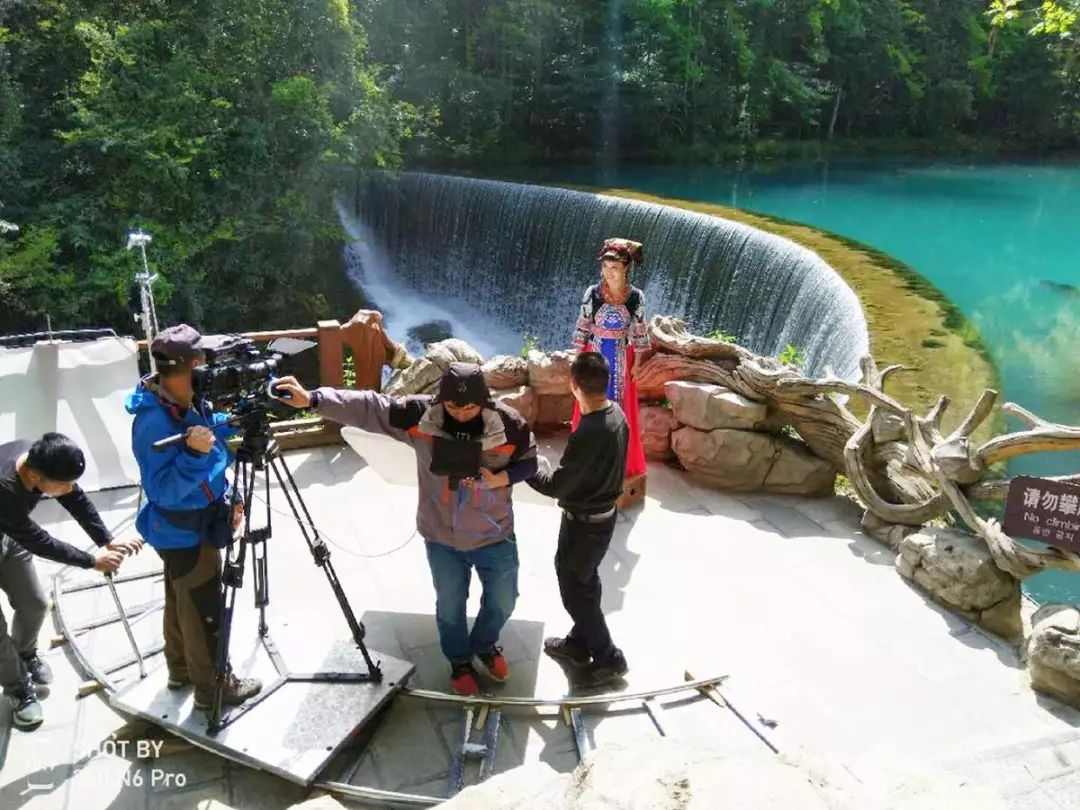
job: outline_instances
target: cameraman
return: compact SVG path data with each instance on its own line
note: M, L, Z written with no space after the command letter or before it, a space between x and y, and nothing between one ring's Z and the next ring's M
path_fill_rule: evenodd
M418 493L417 531L423 537L436 594L436 619L442 652L451 663L451 688L463 696L480 694L472 659L476 655L494 681L506 681L511 671L496 642L517 601L518 556L513 522L512 485L526 480L538 470L533 434L522 417L510 407L494 402L478 365L454 362L440 380L438 395L393 398L371 391L322 389L309 393L292 376L276 381L275 387L288 393L291 406L311 409L333 421L389 436L411 446L417 457ZM470 634L467 623L466 606L473 567L482 585L481 607Z
M127 399L126 408L134 417L132 432L134 454L140 468L145 500L135 527L163 559L165 578L164 637L169 689L193 685L195 708L209 710L215 689L215 663L221 613L222 569L221 549L227 545L243 517L242 505L236 502L227 475L233 457L225 443L233 432L226 414L214 413L211 404L196 398L193 386L193 370L204 363L201 334L183 323L161 331L149 345L159 373L144 379ZM261 681L236 678L230 671L223 695L224 705L237 705L261 691ZM179 432L185 435L183 446L173 445L158 451L152 445Z
M5 592L14 611L10 628L0 612L0 682L14 709L14 725L27 731L39 727L44 718L33 685L46 685L54 679L50 668L37 654L38 636L44 621L48 603L33 563L34 555L68 565L110 573L118 569L125 553L138 553L142 541L115 541L94 507L76 482L86 469L83 451L69 438L57 433L48 433L32 444L23 440L0 444L0 590ZM44 496L54 497L99 547L92 555L52 536L29 516Z

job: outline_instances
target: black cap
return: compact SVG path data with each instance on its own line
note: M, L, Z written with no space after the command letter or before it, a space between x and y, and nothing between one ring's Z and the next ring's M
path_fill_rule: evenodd
M441 402L464 406L483 406L490 403L491 396L480 366L476 364L457 362L451 364L440 380L438 398Z
M199 356L202 351L202 335L190 325L180 324L164 329L155 336L150 345L150 351L158 365L175 366L185 363Z

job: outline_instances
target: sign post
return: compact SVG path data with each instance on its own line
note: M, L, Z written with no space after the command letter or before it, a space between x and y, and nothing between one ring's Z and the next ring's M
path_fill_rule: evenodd
M1009 536L1036 540L1080 554L1080 486L1044 479L1020 476L1011 481L1007 495L1003 529Z

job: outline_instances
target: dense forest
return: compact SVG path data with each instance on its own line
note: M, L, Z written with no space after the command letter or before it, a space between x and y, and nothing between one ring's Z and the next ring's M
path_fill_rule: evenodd
M620 0L559 3L548 0L369 0L360 4L360 17L369 33L369 58L384 67L385 81L395 96L439 116L431 138L414 141L408 154L443 161L591 158L710 161L735 157L817 152L821 142L837 141L840 152L870 147L964 149L984 140L1008 149L1040 149L1076 145L1080 131L1080 1L967 0Z
M413 165L492 165L512 161L620 160L701 161L875 149L1069 150L1080 144L1080 0L541 0L104 0L0 0L0 334L17 330L110 324L130 333L129 290L138 257L124 248L126 232L140 226L154 235L149 258L164 278L157 288L166 320L183 318L214 330L310 324L317 317L348 315L333 194L348 189L357 171Z

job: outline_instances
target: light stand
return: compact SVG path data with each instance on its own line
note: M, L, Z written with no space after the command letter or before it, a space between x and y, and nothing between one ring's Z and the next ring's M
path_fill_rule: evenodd
M142 268L134 277L139 289L140 303L140 312L134 315L135 320L141 324L146 338L148 347L150 343L159 330L158 325L152 287L153 282L157 280L158 275L150 273L147 257L146 246L152 239L151 235L139 230L128 234L127 238L126 249L130 250L134 247L138 247L141 253ZM153 355L148 350L151 374L156 373L156 365Z

